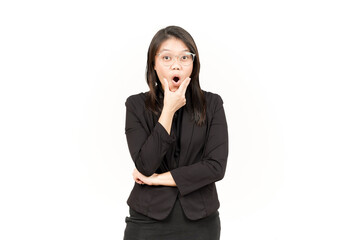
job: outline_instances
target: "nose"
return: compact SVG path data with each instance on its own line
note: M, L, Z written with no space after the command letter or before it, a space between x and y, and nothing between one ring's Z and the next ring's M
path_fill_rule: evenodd
M175 58L175 60L173 64L171 65L171 69L174 70L178 70L182 67L181 66L179 63L177 58Z

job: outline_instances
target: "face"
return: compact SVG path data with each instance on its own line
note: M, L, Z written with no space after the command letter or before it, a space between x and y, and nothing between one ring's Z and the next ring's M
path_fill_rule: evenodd
M163 90L164 88L164 77L168 82L169 88L172 92L176 91L184 80L191 75L193 68L193 64L186 66L182 65L177 58L170 66L166 66L162 63L159 55L155 55L155 64L154 68L161 83ZM186 52L190 52L190 49L185 45L183 41L175 38L169 38L161 44L157 52L157 54L161 53L162 54L168 53L172 55L179 56Z

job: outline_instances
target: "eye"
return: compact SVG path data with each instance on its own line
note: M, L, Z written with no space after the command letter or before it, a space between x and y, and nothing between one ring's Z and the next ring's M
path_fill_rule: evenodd
M189 56L187 55L183 55L182 57L181 55L181 60L188 60L189 58Z
M170 61L171 60L171 56L169 55L165 55L163 56L162 57L163 61Z

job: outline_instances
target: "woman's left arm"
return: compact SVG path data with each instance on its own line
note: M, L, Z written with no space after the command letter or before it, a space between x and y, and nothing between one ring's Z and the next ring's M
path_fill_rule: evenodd
M219 181L224 177L227 163L228 151L228 134L227 123L223 106L223 102L220 96L214 93L212 100L208 104L209 108L208 109L210 118L208 119L209 123L209 127L204 149L204 154L201 160L190 165L184 166L171 170L171 174L181 195L184 196L197 190L209 184Z
M148 177L139 172L139 171L135 168L133 172L133 177L136 183L137 182L139 184L143 184L157 186L155 185L170 186L176 186L176 184L170 172L167 172L159 174L155 173L152 175Z

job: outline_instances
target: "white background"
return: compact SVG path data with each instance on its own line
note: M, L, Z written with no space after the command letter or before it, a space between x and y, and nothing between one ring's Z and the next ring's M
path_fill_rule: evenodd
M199 48L201 64L200 82L203 89L221 94L228 121L230 147L226 177L217 184L221 203L222 239L266 240L311 239L360 239L360 156L359 75L360 57L360 10L355 1L216 1L72 1L0 1L0 122L0 227L0 239L122 239L128 208L126 201L133 184L131 173L134 167L128 151L124 130L125 100L130 95L146 90L145 69L147 48L154 34L160 29L169 25L179 25L191 33Z

